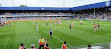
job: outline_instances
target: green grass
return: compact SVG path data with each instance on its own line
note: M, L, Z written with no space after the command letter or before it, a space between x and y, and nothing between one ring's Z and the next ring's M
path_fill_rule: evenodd
M68 22L65 20L61 20L62 24L61 25L55 24L57 25L52 24L50 27L50 22L53 22L54 24L54 21L38 21L38 23L39 31L36 31L36 24L34 24L34 26L32 21L20 22L13 22L13 25L7 25L1 28L0 31L0 49L19 49L17 48L21 45L19 44L22 43L24 44L26 48L30 48L31 43L32 44L35 44L35 47L38 48L39 46L38 41L41 36L43 36L46 41L47 37L49 39L48 44L49 42L49 47L52 49L61 48L61 47L63 43L63 42L60 41L53 37L54 38L50 38L50 36L44 32L47 32L48 33L50 28L51 29L52 29L54 33L53 34L53 35L62 40L67 42L69 44L73 46L85 45L92 44L107 42L111 42L111 22L109 21L97 21L91 22L91 24L89 24L89 21L85 21L84 19L83 25L80 25L79 22L81 21L77 20L74 20L75 24L74 22L74 25L71 31L69 28L69 24L72 23L73 22L73 20L70 20L70 23L66 23ZM100 30L97 30L95 33L94 30L93 26L94 22L97 24L98 22L100 25ZM48 26L46 26L46 22L48 22ZM36 22L37 21L33 22L36 23Z

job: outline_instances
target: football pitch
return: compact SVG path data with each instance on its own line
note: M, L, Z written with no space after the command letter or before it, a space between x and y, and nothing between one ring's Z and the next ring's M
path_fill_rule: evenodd
M68 47L73 46L85 45L92 44L107 42L111 42L111 23L110 21L93 21L92 23L92 20L90 24L89 25L89 21L83 20L83 25L80 25L80 20L74 20L74 24L71 30L70 31L69 25L72 24L73 20L69 20L69 23L67 23L67 20L61 20L61 25L57 24L54 25L54 21L56 20L53 21L34 21L34 25L33 26L33 21L24 21L14 22L10 24L12 25L7 25L2 27L1 29L0 27L0 49L18 49L18 48L22 42L24 44L26 48L30 48L31 44L35 44L35 48L38 48L39 46L38 41L42 35L45 40L48 38L49 40L48 39L49 47L52 49L61 48L61 47L63 43L63 41L66 41L68 45ZM100 30L96 30L98 31L94 32L94 22L97 24L98 22L100 25ZM53 37L51 38L49 34L48 34L50 29L54 30L53 31ZM36 22L38 23L38 27L39 31L36 31ZM48 23L48 26L46 26L46 22ZM52 22L52 25L50 25L50 22Z

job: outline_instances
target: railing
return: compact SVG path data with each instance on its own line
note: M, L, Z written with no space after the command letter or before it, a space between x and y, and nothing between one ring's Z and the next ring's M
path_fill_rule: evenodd
M72 15L0 15L2 17L6 16L7 17L13 17L11 16L15 17L19 17L28 16L74 16Z
M94 49L111 49L111 43L109 42L104 42L106 43L101 43L91 44L91 48ZM80 46L68 47L68 49L87 49L87 46L89 45L80 45ZM60 48L55 48L58 49L62 49Z

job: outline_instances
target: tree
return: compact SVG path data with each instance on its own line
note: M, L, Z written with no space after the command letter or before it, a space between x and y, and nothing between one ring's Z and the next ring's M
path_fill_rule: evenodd
M27 7L27 5L21 5L18 7Z

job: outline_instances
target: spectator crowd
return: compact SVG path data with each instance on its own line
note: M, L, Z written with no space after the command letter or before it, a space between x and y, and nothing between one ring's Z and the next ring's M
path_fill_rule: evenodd
M30 48L26 48L23 43L21 43L19 48L17 49L52 49L50 48L49 48L49 44L47 43L48 39L47 38L46 43L43 37L41 35L41 37L38 42L39 43L39 47L37 48L35 48L35 44L31 44ZM61 45L61 49L67 49L67 45L65 41L63 45Z

